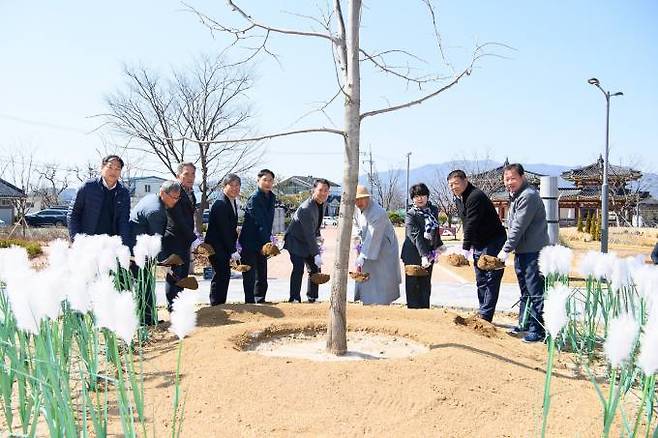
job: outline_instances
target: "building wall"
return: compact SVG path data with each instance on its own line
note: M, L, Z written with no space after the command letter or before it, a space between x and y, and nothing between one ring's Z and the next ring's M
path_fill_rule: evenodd
M0 226L7 226L13 223L13 207L1 206L0 207L0 218L4 223L5 224L0 224ZM4 201L5 200L0 200L0 201Z

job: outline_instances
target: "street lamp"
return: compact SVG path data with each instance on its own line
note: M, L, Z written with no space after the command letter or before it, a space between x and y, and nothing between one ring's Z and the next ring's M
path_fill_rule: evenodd
M608 253L608 212L609 202L608 197L609 193L608 188L608 176L609 134L609 125L610 103L610 98L616 96L622 96L623 92L617 92L612 94L601 87L600 82L597 78L590 78L587 82L592 85L596 86L604 94L606 101L606 135L604 161L602 188L602 213L601 236L601 253Z

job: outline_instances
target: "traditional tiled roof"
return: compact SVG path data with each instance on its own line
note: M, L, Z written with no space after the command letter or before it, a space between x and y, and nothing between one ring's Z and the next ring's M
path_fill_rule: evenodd
M480 173L468 175L469 180L476 182L485 181L496 181L496 191L504 189L502 181L504 167L510 164L508 159L506 158L505 162L500 166ZM540 182L540 178L545 175L525 170L524 173L529 183L535 186L538 186Z
M571 169L562 173L561 177L566 180L571 181L576 181L586 179L602 180L604 161L602 157L601 157L594 163L587 166ZM639 171L629 167L613 165L609 164L609 178L625 181L637 180L642 177L642 173Z
M302 186L307 186L305 187L312 188L314 181L319 177L309 176L291 176L277 183L276 186L283 186L289 183L296 183ZM341 185L329 180L330 186L334 187L338 187Z
M20 189L8 182L0 178L0 198L25 198L26 196L24 192Z

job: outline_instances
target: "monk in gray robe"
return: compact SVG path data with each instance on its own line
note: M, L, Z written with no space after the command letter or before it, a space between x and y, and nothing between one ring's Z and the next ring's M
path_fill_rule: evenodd
M370 275L367 281L356 283L354 299L366 305L373 304L387 305L399 298L401 279L398 242L392 225L385 210L373 200L365 187L357 185L355 222L357 238L360 242L357 246L358 254L355 262L356 268Z

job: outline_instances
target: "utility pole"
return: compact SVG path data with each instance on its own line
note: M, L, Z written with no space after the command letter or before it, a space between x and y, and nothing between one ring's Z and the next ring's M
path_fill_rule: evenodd
M370 185L369 189L371 194L372 197L373 195L373 189L374 191L373 182L373 166L372 149L370 144L369 147L369 181Z
M408 152L406 155L407 159L406 178L406 182L405 201L406 199L405 207L405 211L408 210L408 209L411 204L409 196L409 181L410 161L410 157L412 153Z
M372 148L369 143L369 151L367 155L369 159L363 159L360 163L368 163L369 167L368 176L369 190L372 196L374 196L374 176L373 171L374 167L374 163L372 155ZM366 152L360 152L360 155L366 156Z

